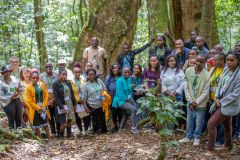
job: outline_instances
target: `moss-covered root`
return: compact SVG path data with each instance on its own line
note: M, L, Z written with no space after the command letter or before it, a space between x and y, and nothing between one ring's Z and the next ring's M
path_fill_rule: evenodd
M166 156L166 146L162 146L164 147L161 147L160 152L158 156L157 160L164 160L164 159Z
M23 128L21 130L24 135L27 135L23 137L28 138L36 140L41 143L42 142L40 138L34 134L34 133L31 129Z
M0 133L1 137L2 137L9 140L23 140L23 138L18 136L12 132L7 129L1 128L0 126Z

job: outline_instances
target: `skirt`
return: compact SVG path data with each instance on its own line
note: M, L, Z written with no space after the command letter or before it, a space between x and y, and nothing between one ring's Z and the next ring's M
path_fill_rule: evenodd
M34 129L38 129L49 125L48 124L47 118L45 119L42 118L40 114L41 113L35 112L34 117L32 128Z

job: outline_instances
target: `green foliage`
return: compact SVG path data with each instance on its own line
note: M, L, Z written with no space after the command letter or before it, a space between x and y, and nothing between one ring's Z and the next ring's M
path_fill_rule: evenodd
M215 6L216 11L216 15L217 21L218 31L220 39L221 44L223 44L225 48L225 51L227 51L233 47L234 47L236 41L240 39L240 1L238 0L216 0L215 2L216 8Z
M33 0L21 0L17 1L0 1L0 9L1 13L5 13L0 15L0 65L7 63L10 56L15 55L20 57L23 66L30 65L33 67L39 67L39 57L37 47L35 31L34 18L34 9ZM52 1L46 0L42 0L42 13L44 20L44 26L43 30L45 35L45 45L47 50L47 54L50 62L54 64L61 58L65 58L71 61L77 41L78 35L85 23L87 19L88 6L85 0L86 5L82 5L80 9L80 1L72 0L65 1L61 0L56 0ZM81 14L83 19L81 19Z
M180 108L179 110L179 106L181 106L184 104L182 102L178 102L175 100L168 97L163 96L158 96L156 93L156 89L154 88L155 89L145 90L145 97L141 97L141 98L137 100L137 103L141 104L139 109L138 110L137 114L141 113L146 110L155 114L151 118L150 116L152 122L156 122L155 123L160 129L159 133L160 135L161 150L160 152L159 159L160 159L164 158L166 151L169 146L172 146L177 147L178 145L177 141L169 141L169 136L173 136L173 130L170 129L170 126L174 124L177 125L178 118L183 118L184 120L184 113Z

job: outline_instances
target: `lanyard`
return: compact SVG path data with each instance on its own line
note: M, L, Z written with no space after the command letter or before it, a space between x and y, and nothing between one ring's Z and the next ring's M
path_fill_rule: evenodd
M91 90L92 90L97 93L101 92L100 91L100 87L98 83L96 82L92 82L94 83L90 83Z

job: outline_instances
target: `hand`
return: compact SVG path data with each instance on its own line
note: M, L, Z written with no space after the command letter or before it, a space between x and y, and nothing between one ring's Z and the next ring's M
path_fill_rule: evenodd
M38 112L41 113L43 112L43 108L39 108Z
M216 98L215 103L217 108L220 108L221 106L221 104L218 98L217 100Z
M15 99L18 95L19 94L15 93L11 96L11 99Z
M68 113L68 110L64 109L63 108L63 113Z
M84 107L86 112L89 113L91 112L86 106Z
M194 108L192 109L196 109L197 105L197 104L194 100L191 104L191 106Z
M182 53L182 49L180 48L176 48L176 55L177 55L181 53Z

